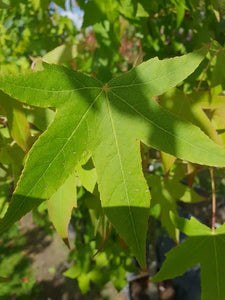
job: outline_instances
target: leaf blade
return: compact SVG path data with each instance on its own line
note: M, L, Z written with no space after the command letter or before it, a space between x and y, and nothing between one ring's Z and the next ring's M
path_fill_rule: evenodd
M56 192L47 202L47 206L49 217L56 229L56 230L61 237L63 239L67 241L68 241L68 227L71 216L72 209L76 207L77 207L77 202L76 183L74 171L67 179L64 183Z
M138 259L140 264L144 266L146 261L145 254L145 242L150 201L149 191L143 176L141 168L140 149L139 141L136 141L130 148L128 140L135 141L130 132L124 136L123 131L126 123L122 125L120 113L114 109L107 93L106 92L105 99L100 99L102 106L102 110L100 116L96 121L97 133L98 138L95 142L93 152L94 162L97 174L99 187L103 209L119 233L131 248ZM106 159L103 158L102 153L104 153Z

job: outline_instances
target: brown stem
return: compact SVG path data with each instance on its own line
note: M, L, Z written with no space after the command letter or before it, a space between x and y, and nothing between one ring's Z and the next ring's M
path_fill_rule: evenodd
M213 233L215 229L215 222L216 206L216 202L215 185L214 176L213 172L213 168L210 168L210 175L211 181L212 197L212 226L211 228Z

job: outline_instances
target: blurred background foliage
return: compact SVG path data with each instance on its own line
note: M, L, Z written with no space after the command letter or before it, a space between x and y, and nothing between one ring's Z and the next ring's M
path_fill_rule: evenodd
M219 0L104 0L51 1L47 0L0 0L0 70L1 74L41 70L43 62L62 64L70 68L95 76L103 81L107 81L118 74L129 70L143 61L156 56L162 59L184 54L199 48L206 44L210 44L210 50L205 61L197 71L177 89L170 91L158 99L164 108L197 125L217 143L224 146L225 140L225 112L224 108L225 70L224 66L225 56L224 52L225 34L225 0ZM131 254L124 243L117 235L103 215L97 188L93 164L88 156L76 169L76 194L78 210L70 210L65 223L72 214L69 230L76 235L73 241L76 248L69 253L70 269L64 272L65 276L76 279L83 294L89 292L93 283L101 287L110 281L120 290L126 285L125 272L137 270ZM147 149L142 146L143 169L152 192L153 198L150 215L159 220L172 239L178 242L179 234L169 219L169 211L178 212L177 200L182 200L183 206L205 200L208 208L211 192L211 183L208 169L182 161L163 153ZM22 105L1 92L0 97L0 215L3 216L22 170L26 156L33 143L46 128L54 117L55 112L50 109L38 109ZM21 248L25 242L17 226L10 230L7 237L2 237L0 273L0 295L13 300L13 295L30 297L38 292L33 273L31 276L29 263L23 263L24 257ZM44 203L34 213L34 220L49 233L50 222L48 215L52 215L51 206ZM217 197L221 208L225 186L223 170L215 170L215 178ZM196 207L190 208L209 225L210 219L207 208L204 217ZM224 215L219 210L218 223L223 221ZM50 218L57 230L58 225ZM62 236L68 244L67 237ZM8 251L6 247L15 249ZM27 279L29 275L30 280L28 285ZM24 268L18 268L19 263Z

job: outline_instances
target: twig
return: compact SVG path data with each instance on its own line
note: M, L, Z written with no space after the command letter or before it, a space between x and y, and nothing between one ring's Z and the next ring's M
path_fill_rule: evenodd
M212 61L218 54L219 53L222 51L225 51L225 48L220 48L222 49L217 49L213 54L204 70L203 71L202 76L200 80L196 89L196 91L200 91L199 90L203 81L205 75Z

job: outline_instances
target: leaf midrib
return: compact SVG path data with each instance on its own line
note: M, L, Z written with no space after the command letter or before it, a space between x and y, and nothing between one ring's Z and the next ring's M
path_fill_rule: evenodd
M133 213L132 213L130 201L128 193L125 175L124 173L122 161L120 153L118 141L116 133L115 127L111 110L110 106L110 102L108 97L108 93L106 92L105 91L106 96L105 99L106 97L107 106L111 123L112 127L113 134L117 151L117 153L119 160L122 178L124 184L126 197L128 205L128 212L130 216L131 221L135 239L137 247L138 247L139 251L140 254L141 252L141 250L135 226L134 221Z
M216 283L217 291L218 299L221 299L219 284L219 270L218 265L217 254L216 243L215 238L216 240L216 236L212 236L213 241L214 253L215 260L216 274Z
M98 86L94 87L84 87L71 89L65 90L67 89L59 90L54 90L42 88L38 88L27 86L18 85L11 83L9 84L15 88L26 89L28 89L38 91L46 92L57 93L75 92L80 90L91 89L100 89L101 91L101 87Z
M180 64L176 69L176 71L172 71L165 74L158 75L158 76L145 82L141 83L133 83L137 76L137 74L135 78L130 84L124 85L111 86L109 85L112 89L123 88L131 87L136 86L144 85L149 84L155 81L170 77L171 75L177 73L178 71L178 69L183 69L183 65ZM129 72L128 71L125 75L129 74ZM115 79L112 79L112 84L114 80ZM133 70L130 70L130 72L133 72ZM178 83L182 81L181 79ZM159 94L160 93L156 94L159 95ZM169 58L168 61L170 60ZM123 76L122 74L121 77ZM169 89L168 87L167 90ZM162 59L161 61L163 61ZM190 63L191 65L191 62ZM111 83L111 80L110 81Z

